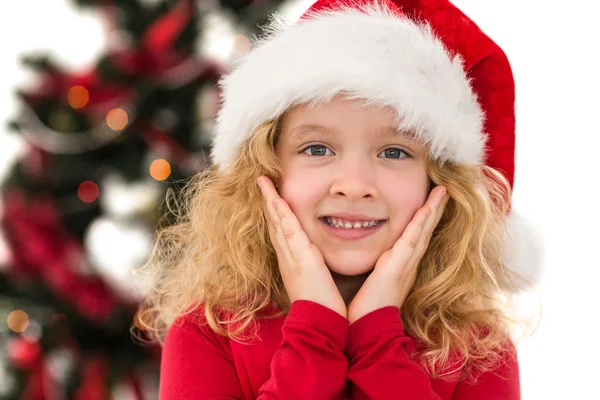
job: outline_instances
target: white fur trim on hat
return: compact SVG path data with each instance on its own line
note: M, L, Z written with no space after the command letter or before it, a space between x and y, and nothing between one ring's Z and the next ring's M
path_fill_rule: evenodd
M350 98L365 100L365 105L392 106L398 114L398 130L412 133L428 144L434 159L468 164L481 162L486 138L483 132L483 113L464 70L460 56L450 54L428 25L422 25L397 15L378 4L317 13L290 26L280 18L275 18L267 30L267 34L248 55L239 62L234 71L220 80L223 102L218 117L211 155L212 161L222 169L227 169L236 160L244 141L263 122L275 119L297 104L326 102L342 92Z
M539 283L543 270L543 248L542 241L538 233L525 218L511 210L510 214L505 216L506 236L504 239L503 258L505 264L508 269L520 275L525 281L516 276L516 279L509 277L509 284L502 282L503 287L512 291L528 290L529 283L533 285Z

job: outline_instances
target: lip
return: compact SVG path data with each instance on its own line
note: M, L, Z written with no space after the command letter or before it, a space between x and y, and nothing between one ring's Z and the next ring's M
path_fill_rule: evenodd
M359 240L371 235L377 232L386 221L379 222L376 226L368 227L354 228L350 229L333 227L328 224L325 217L322 217L318 219L321 221L325 228L325 230L333 236L343 240Z
M331 217L338 218L353 221L371 221L375 220L380 221L385 220L381 218L376 218L369 216L361 214L349 213L335 213L333 214L326 214L321 217L323 218L327 217Z

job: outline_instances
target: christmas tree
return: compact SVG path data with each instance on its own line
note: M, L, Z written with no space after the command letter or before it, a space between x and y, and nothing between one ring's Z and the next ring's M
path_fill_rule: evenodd
M47 56L24 56L24 63L39 74L39 85L19 92L20 110L9 127L27 143L27 151L14 162L0 188L2 211L0 222L9 257L6 265L0 265L0 343L5 351L0 353L0 399L157 399L160 347L139 344L133 339L131 327L144 283L130 272L144 262L152 245L154 231L165 211L165 194L170 191L176 195L190 177L206 168L218 98L215 84L236 57L248 50L250 37L281 4L279 0L200 0L74 0L79 7L93 7L107 22L112 45L88 71L67 71ZM211 26L227 24L234 26L228 58L222 59L207 56Z

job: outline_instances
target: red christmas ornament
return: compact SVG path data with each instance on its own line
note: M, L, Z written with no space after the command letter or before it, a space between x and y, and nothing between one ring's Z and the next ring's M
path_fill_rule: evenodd
M41 361L41 347L37 341L33 342L20 337L12 337L7 343L7 348L6 350L10 360L16 368L27 370L33 369Z

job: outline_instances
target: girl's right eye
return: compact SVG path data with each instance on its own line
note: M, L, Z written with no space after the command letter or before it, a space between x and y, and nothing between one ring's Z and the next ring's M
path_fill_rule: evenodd
M310 156L320 156L327 155L329 154L324 154L325 151L330 150L326 147L322 145L313 145L306 148L301 153L306 154ZM312 150L314 149L318 149L316 151Z

